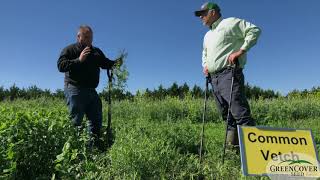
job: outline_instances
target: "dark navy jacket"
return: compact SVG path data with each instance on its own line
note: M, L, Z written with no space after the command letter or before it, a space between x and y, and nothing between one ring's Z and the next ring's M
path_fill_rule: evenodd
M104 53L100 49L96 47L91 47L91 53L87 57L84 62L80 62L79 57L81 53L84 48L79 43L75 43L68 46L63 49L58 60L57 64L59 71L65 73L65 84L69 83L75 86L82 88L96 88L99 82L100 68L105 69L109 69L113 66L114 62L105 57Z

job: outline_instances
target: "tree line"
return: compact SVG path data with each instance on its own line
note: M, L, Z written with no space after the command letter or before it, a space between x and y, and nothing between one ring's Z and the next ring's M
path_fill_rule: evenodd
M294 90L288 93L287 97L308 97L313 96L320 97L320 87L314 87L309 90L305 89L300 91L298 90Z
M204 98L204 89L195 84L192 88L186 83L179 85L175 82L167 88L162 85L160 85L156 88L152 90L148 89L142 90L138 90L135 95L128 91L123 88L113 88L111 94L113 100L117 100L132 99L135 97L141 97L150 99L155 100L162 100L168 97L176 97L182 99L188 96L194 98ZM52 93L48 88L43 90L34 85L27 88L18 88L15 84L10 87L6 89L2 86L0 86L0 101L7 100L13 100L18 98L25 99L32 99L41 97L64 98L64 92L62 89L58 89ZM279 92L275 92L272 90L265 90L259 87L246 84L245 87L246 96L250 99L254 99L261 98L266 99L273 98L277 98L281 96ZM106 100L108 96L109 92L106 87L102 92L99 93L100 97ZM296 90L290 94L295 94L300 93L299 91ZM305 94L311 92L305 91L300 92ZM320 90L319 89L313 88L312 91ZM212 96L212 93L208 93L209 96Z
M138 90L135 95L130 92L120 88L113 88L111 93L112 99L117 100L132 99L135 97L141 97L150 99L155 100L162 100L168 97L177 97L181 99L185 98L186 96L190 96L193 98L204 98L204 89L196 85L191 88L185 83L179 86L175 81L172 85L167 88L163 87L163 85L159 85L158 88L152 90L148 89L142 90ZM43 90L34 85L27 88L19 88L14 83L10 88L6 89L2 86L0 86L0 101L7 100L13 100L18 98L25 99L32 99L36 98L43 97L64 98L64 91L58 88L55 92L51 92L48 88ZM281 97L281 94L272 90L265 90L259 87L246 84L245 89L246 96L250 99L256 99L260 98L265 99L276 98ZM298 90L294 90L288 93L287 97L305 97L309 95L320 95L320 87L314 87L309 90L305 89L300 91ZM106 87L102 92L98 93L102 98L106 99L109 93ZM212 93L208 93L209 96L212 96Z
M186 97L186 96L190 96L194 98L203 98L204 96L204 89L198 86L199 85L194 85L191 89L185 82L184 84L179 86L175 81L170 87L166 88L164 88L161 84L157 89L151 90L147 89L143 91L137 91L136 96L141 96L157 100L161 100L166 98L167 97L178 97L182 99ZM270 89L266 90L256 86L252 86L248 84L246 84L244 88L245 88L245 92L246 96L250 99L256 99L261 98L266 99L273 98L277 98L281 96L281 94ZM209 90L208 97L213 96L211 88L209 86Z

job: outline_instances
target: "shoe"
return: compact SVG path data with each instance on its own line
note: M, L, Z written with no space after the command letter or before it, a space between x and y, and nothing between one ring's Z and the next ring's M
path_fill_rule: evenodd
M236 129L232 130L228 130L227 133L227 138L226 140L228 145L239 146L238 133Z

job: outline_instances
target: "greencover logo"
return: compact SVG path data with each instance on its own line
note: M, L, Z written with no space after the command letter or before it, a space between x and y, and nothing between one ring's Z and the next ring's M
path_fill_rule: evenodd
M295 153L291 151L290 153L286 153L280 154L276 156L273 156L269 162L266 168L267 168L266 171L270 177L276 177L276 176L284 178L285 177L294 177L292 176L298 177L296 176L303 177L312 177L316 178L320 176L319 162L314 158L302 153Z
M308 161L304 160L285 160L287 161L283 161L279 163L279 164L287 162L291 162L290 163L289 165L296 164L300 164L304 163L312 165L313 164Z

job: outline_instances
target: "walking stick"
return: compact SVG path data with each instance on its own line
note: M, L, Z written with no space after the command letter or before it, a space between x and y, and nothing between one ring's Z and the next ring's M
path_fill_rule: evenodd
M112 116L112 104L111 99L112 87L113 71L113 67L111 67L111 68L107 70L108 80L108 115L107 132L107 144L110 148L114 141L114 137L113 137L111 124ZM127 57L128 54L124 51L126 50L122 50L120 56L115 61L115 65L119 67L123 64L123 59ZM116 70L116 72L118 71L120 70Z
M222 164L224 164L225 152L226 148L227 138L228 124L231 120L230 121L231 115L231 106L232 96L234 80L235 69L236 69L238 64L238 60L236 58L235 67L231 69L232 76L231 81L230 93L229 97L228 110L227 119L225 125L225 136L223 149L222 160Z
M204 140L204 125L206 117L207 103L207 97L208 85L210 80L210 76L208 75L206 78L205 90L204 95L204 107L202 119L202 124L201 137L199 153L200 170L200 177L202 176L202 152ZM201 178L198 179L203 179Z
M113 142L112 130L111 125L111 116L112 118L111 114L112 106L111 99L112 83L113 73L112 69L108 69L107 71L108 79L108 114L107 131L107 146L110 147L111 147L111 146Z

